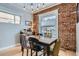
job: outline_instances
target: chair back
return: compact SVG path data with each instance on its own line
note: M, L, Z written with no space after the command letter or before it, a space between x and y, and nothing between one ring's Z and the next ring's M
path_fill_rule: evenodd
M33 37L29 37L29 39L28 39L30 44L30 48L33 48L38 44L39 40Z
M52 53L53 51L52 55L54 56L58 56L60 48L60 39L57 39L56 43L55 43Z
M24 34L20 34L20 43L23 48L26 48L27 47L27 43L26 36Z

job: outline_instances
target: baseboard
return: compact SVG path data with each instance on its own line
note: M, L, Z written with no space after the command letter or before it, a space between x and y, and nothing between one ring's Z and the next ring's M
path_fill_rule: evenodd
M79 56L79 52L76 52L76 56Z
M8 49L16 46L20 45L20 43L16 43L18 44L8 46L6 47L0 48L0 51Z

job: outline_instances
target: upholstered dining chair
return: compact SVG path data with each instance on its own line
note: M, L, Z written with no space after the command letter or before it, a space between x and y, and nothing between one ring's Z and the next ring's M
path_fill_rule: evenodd
M26 39L26 35L22 32L20 32L20 42L21 46L22 56L24 55L24 49L26 49L27 51L27 55L28 57L28 49L29 47L27 45L28 41Z
M53 49L50 50L50 54L53 56L58 56L60 48L60 39L56 39L58 40L56 41L54 46Z
M33 37L29 37L29 40L31 52L31 57L33 55L33 51L36 52L36 57L38 54L38 52L43 50L43 53L45 51L43 49L45 48L40 44L39 45L39 40ZM41 53L41 55L42 55L42 54Z

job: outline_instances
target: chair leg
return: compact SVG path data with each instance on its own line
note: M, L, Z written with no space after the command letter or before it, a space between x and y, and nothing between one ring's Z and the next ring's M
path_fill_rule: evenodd
M28 48L27 50L27 57L28 55Z
M36 50L36 57L38 53Z
M22 51L22 57L24 55L24 51Z
M31 57L32 55L32 48L31 50Z
M47 53L47 47L44 47L43 51L43 55L44 57Z
M45 48L43 51L43 56L45 56Z
M47 56L50 56L50 47L48 45L47 50Z
M22 55L23 57L24 53L24 49L25 48L21 47Z

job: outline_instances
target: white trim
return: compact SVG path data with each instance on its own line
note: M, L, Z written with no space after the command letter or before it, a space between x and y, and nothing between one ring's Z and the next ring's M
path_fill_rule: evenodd
M18 42L17 44L11 45L6 47L0 48L0 51L8 49L16 46L20 45Z
M59 8L45 13L39 14L37 15L42 16L54 13L55 15L57 13Z
M79 23L76 23L76 55L79 56Z
M79 56L79 52L76 52L76 56Z

